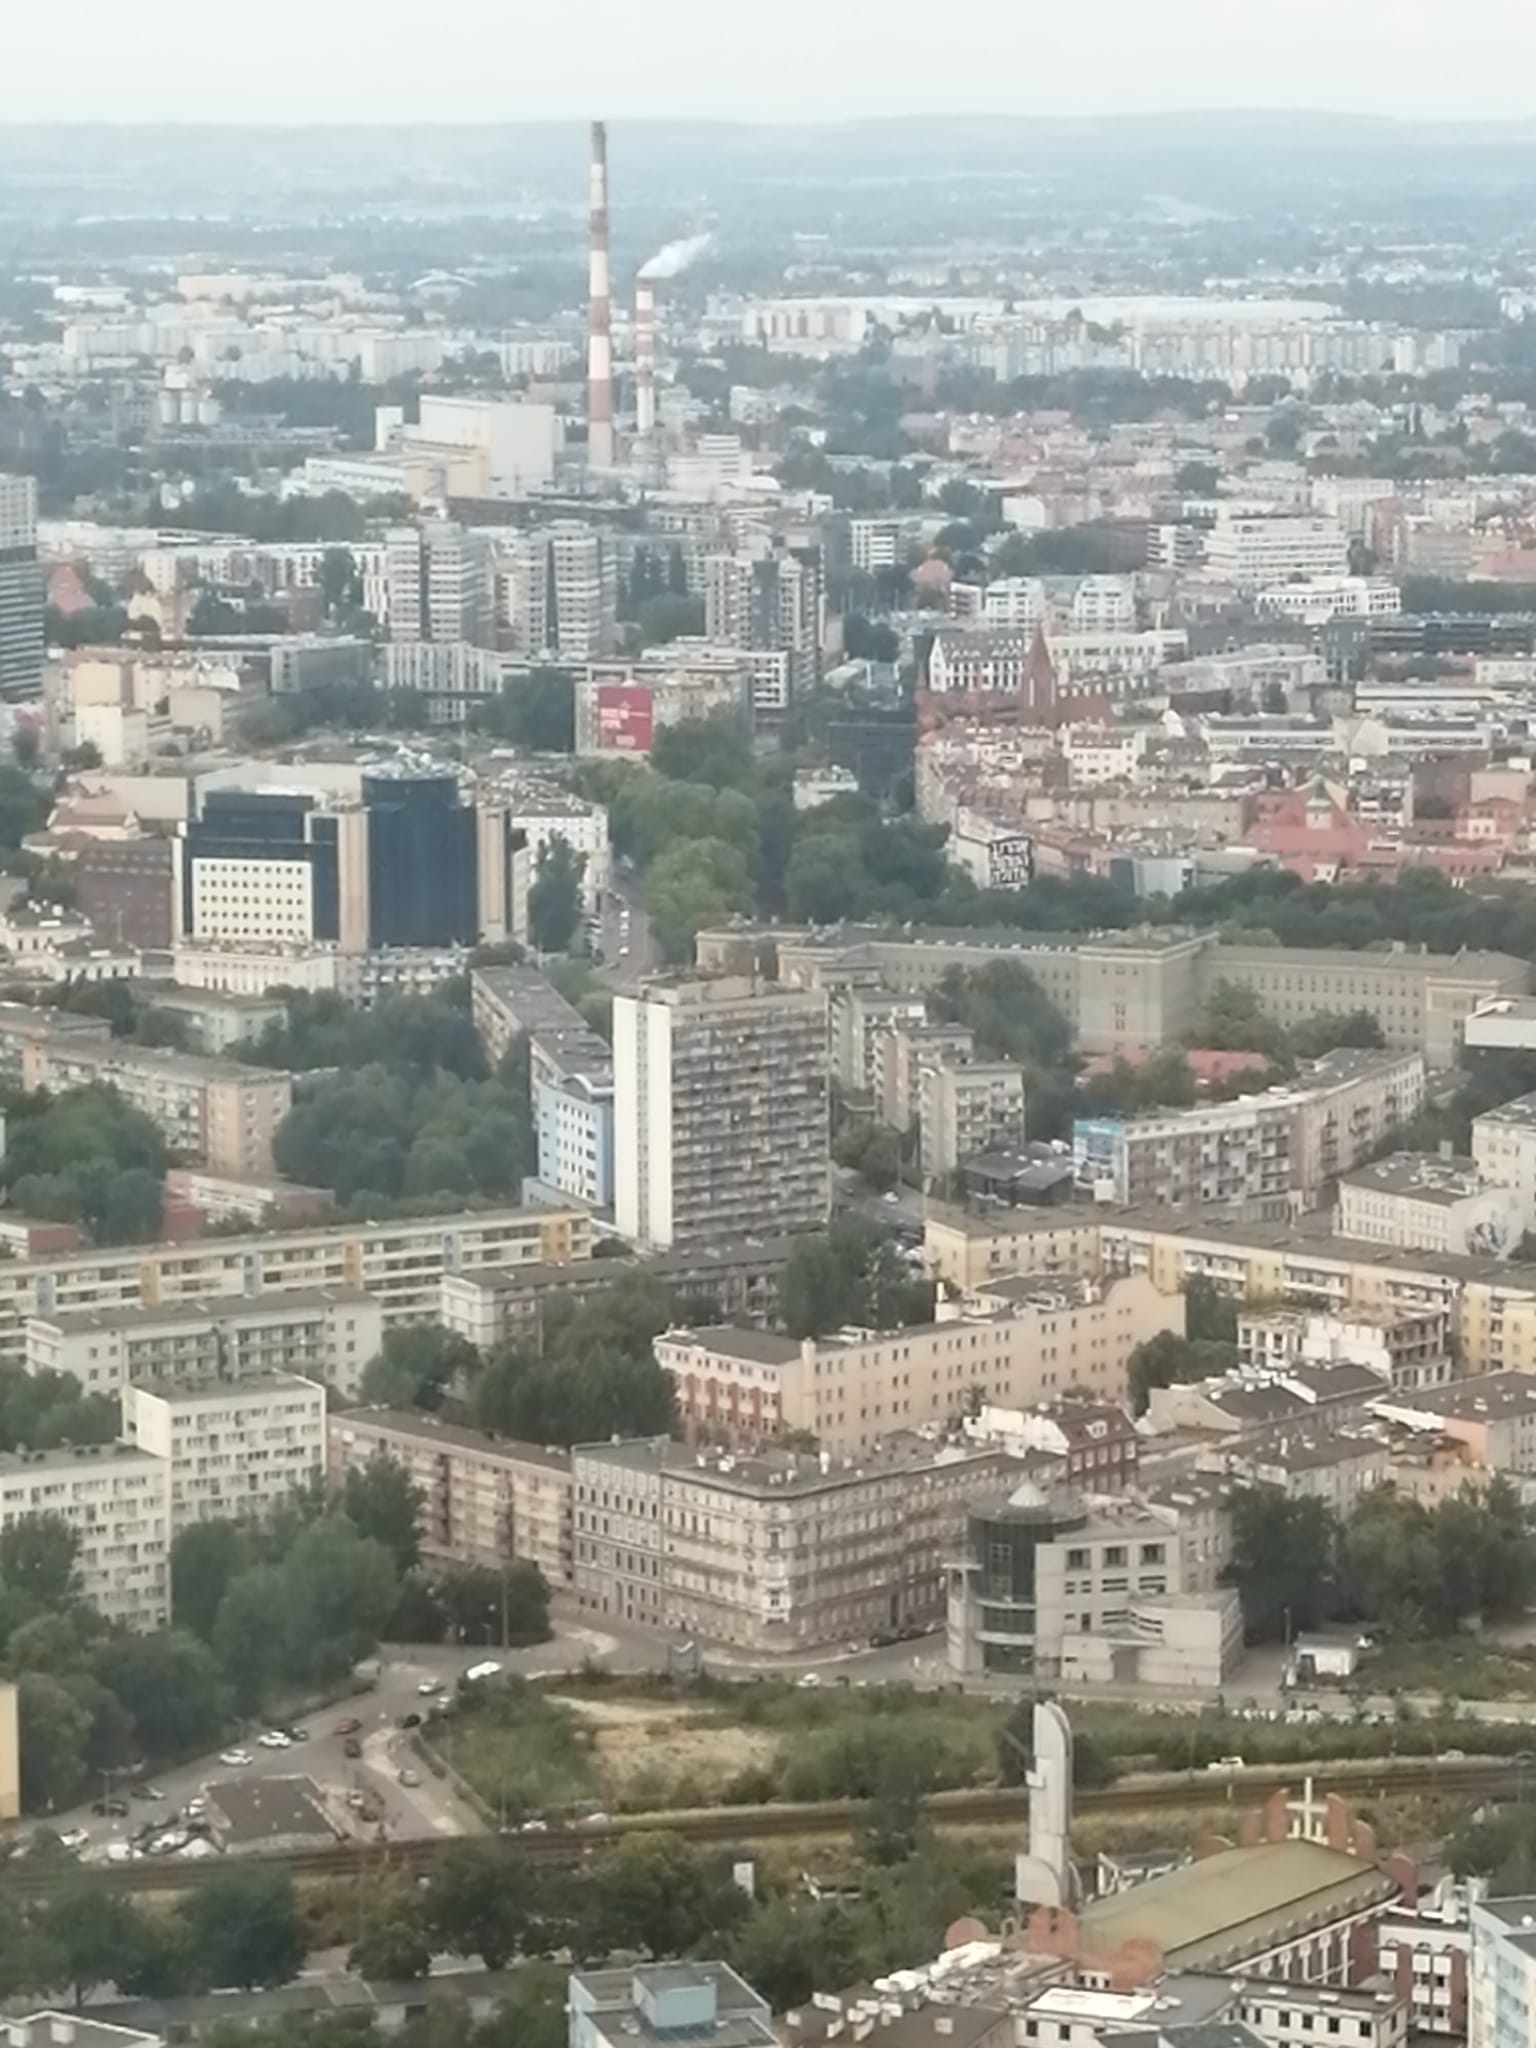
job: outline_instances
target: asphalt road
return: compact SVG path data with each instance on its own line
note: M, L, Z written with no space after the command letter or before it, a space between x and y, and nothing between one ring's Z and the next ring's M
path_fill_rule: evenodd
M604 979L616 992L630 992L657 964L646 911L631 886L616 878L610 885L604 902L599 939Z
M432 1701L417 1690L423 1682L436 1679L449 1692L470 1666L493 1657L508 1669L528 1674L576 1668L586 1657L617 1658L628 1667L665 1663L665 1643L626 1641L593 1628L583 1619L560 1626L551 1642L522 1651L396 1646L382 1652L376 1689L339 1699L303 1718L310 1739L284 1750L263 1749L256 1740L263 1727L255 1723L228 1744L250 1752L250 1765L226 1768L215 1753L154 1776L153 1787L165 1796L154 1802L130 1797L127 1817L102 1817L84 1806L50 1817L47 1824L61 1833L83 1827L90 1839L81 1853L85 1861L104 1861L111 1843L124 1841L148 1820L170 1821L206 1784L230 1777L243 1781L310 1776L339 1817L349 1791L363 1791L380 1821L357 1831L376 1838L397 1839L479 1832L480 1819L454 1788L421 1766L399 1721L404 1714L428 1711ZM339 1723L356 1718L362 1757L347 1758ZM418 1786L401 1785L401 1769L420 1775Z

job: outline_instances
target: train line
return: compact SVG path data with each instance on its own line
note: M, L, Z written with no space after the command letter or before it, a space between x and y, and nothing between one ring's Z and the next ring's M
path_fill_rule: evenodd
M1240 1812L1311 1775L1314 1794L1334 1792L1359 1800L1435 1792L1467 1798L1524 1792L1524 1770L1510 1759L1389 1759L1322 1762L1309 1772L1304 1765L1139 1775L1075 1793L1075 1811L1084 1816L1214 1809ZM531 1862L572 1864L633 1834L666 1831L696 1844L754 1846L775 1841L847 1839L864 1822L868 1806L860 1800L647 1812L509 1838ZM435 1837L349 1844L238 1859L282 1863L300 1880L357 1877L386 1869L420 1876L457 1837ZM930 1823L945 1829L1023 1824L1029 1795L1023 1787L991 1787L937 1792L925 1802ZM190 1863L174 1858L105 1866L100 1872L113 1887L129 1893L173 1893L190 1889L209 1873L226 1866L224 1857ZM48 1890L75 1871L26 1872L14 1865L0 1871L0 1894Z

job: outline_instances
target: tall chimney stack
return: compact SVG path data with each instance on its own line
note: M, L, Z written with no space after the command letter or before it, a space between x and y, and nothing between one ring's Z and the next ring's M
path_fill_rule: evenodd
M656 356L655 331L655 286L642 272L636 281L634 316L635 324L635 397L637 438L646 443L654 436L656 420L655 366Z
M591 123L589 209L588 463L591 468L607 470L614 466L613 396L606 125L601 120Z

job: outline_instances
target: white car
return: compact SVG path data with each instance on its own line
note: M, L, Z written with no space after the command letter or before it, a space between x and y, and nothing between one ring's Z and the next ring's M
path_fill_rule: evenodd
M443 1683L440 1679L430 1678L420 1682L417 1687L418 1696L425 1697L434 1697L443 1690Z
M541 1818L531 1818L521 1823L520 1832L524 1834L543 1834L548 1832L548 1823Z
M250 1752L242 1748L233 1748L219 1754L218 1761L227 1768L243 1768L253 1763L254 1759Z
M88 1831L83 1828L75 1828L61 1834L59 1838L62 1846L67 1850L77 1853L88 1845L90 1838Z
M259 1746L271 1750L285 1750L291 1746L291 1738L284 1732L277 1730L270 1730L261 1734L257 1739Z

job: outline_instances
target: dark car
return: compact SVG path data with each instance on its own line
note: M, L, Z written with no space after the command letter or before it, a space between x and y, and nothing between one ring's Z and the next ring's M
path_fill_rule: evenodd
M869 1645L873 1648L882 1648L892 1646L901 1640L900 1631L893 1627L884 1627L872 1631L869 1638Z
M343 1742L343 1756L350 1759L360 1758L362 1754L362 1744L356 1736L349 1736Z
M338 1721L335 1725L334 1733L341 1736L354 1735L360 1731L362 1724L358 1718L349 1716Z
M105 1817L126 1817L130 1809L126 1799L116 1796L111 1796L92 1801L91 1811L95 1815Z
M418 1713L413 1711L400 1716L398 1725L403 1729L411 1729L421 1726L423 1717Z

